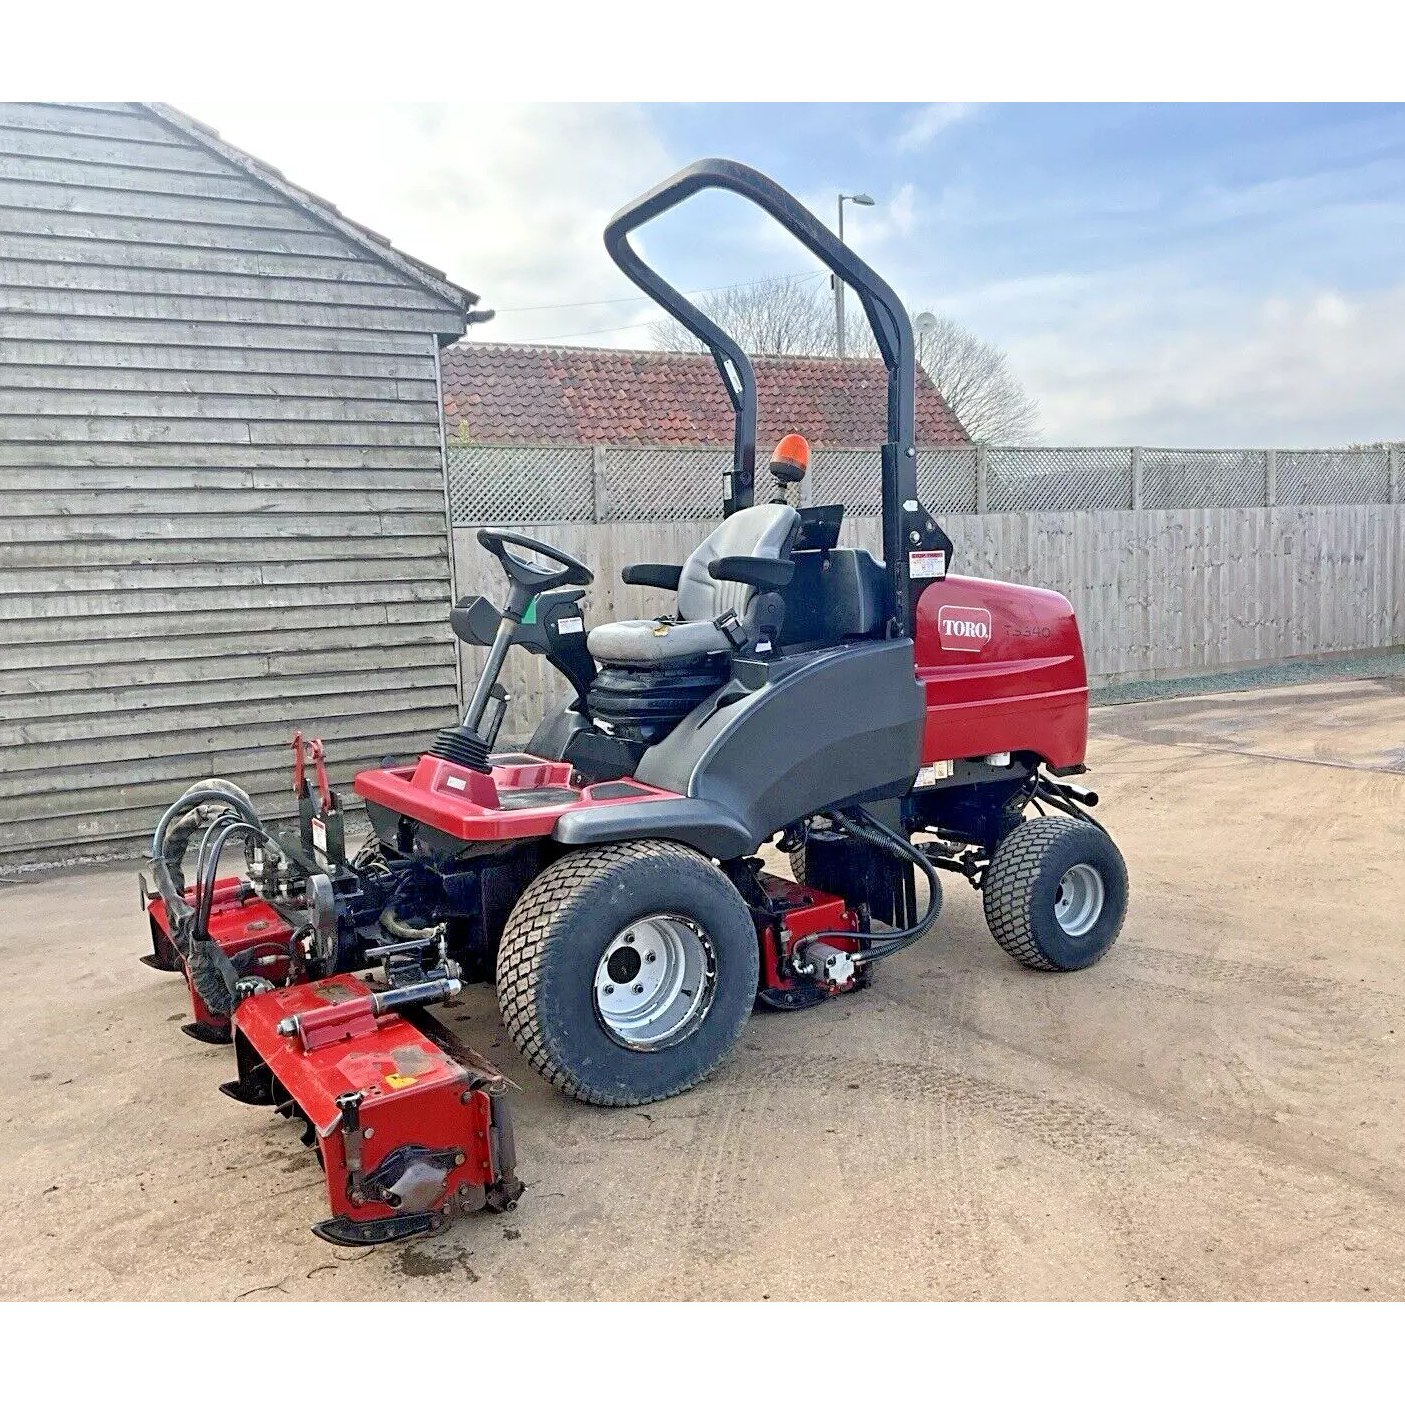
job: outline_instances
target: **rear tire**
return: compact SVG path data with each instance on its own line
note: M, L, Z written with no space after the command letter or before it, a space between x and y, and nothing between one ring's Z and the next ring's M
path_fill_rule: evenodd
M1061 816L1044 816L1022 823L998 845L983 884L984 915L993 938L1009 955L1028 968L1047 971L1070 971L1086 968L1100 959L1116 940L1124 920L1128 895L1126 866L1112 838L1094 824Z
M758 941L749 910L725 875L697 851L672 841L638 840L572 853L544 869L524 890L506 924L497 960L498 997L504 1023L515 1045L544 1079L578 1101L607 1106L632 1106L672 1096L707 1078L731 1050L753 1007L759 979Z

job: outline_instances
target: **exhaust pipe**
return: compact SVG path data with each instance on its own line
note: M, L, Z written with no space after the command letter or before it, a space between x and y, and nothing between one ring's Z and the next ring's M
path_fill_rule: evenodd
M1087 808L1095 807L1099 801L1098 793L1082 786L1049 778L1044 784L1056 793Z

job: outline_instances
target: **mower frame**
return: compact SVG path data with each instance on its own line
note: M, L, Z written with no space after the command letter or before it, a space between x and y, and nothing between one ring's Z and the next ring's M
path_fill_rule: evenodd
M425 1013L469 980L495 981L506 1031L536 1073L581 1102L627 1106L671 1096L703 1080L725 1059L755 1005L793 1011L868 985L874 966L923 937L940 913L940 869L959 873L980 890L993 938L1026 968L1074 971L1099 959L1121 930L1127 871L1109 835L1087 813L1097 795L1060 779L1084 770L1088 677L1070 604L1052 591L948 575L953 543L918 500L913 334L906 311L889 285L780 186L738 162L710 158L690 165L621 209L605 227L606 250L628 277L708 346L735 413L733 456L724 484L724 524L699 554L711 578L748 587L742 611L684 624L719 642L663 663L626 654L611 683L589 649L581 603L591 569L553 545L486 527L477 536L505 570L507 599L464 598L451 610L451 628L487 658L462 721L443 729L425 754L357 774L374 837L348 858L341 802L328 783L320 741L309 744L318 787L308 783L302 735L294 737L295 830L265 826L245 792L218 778L195 783L164 815L152 840L151 965L186 975L198 1039L237 1043L238 1075L224 1091L301 1120L322 1160L333 1217L317 1231L339 1242L372 1242L436 1228L453 1212L512 1208L519 1192L502 1076ZM755 505L757 406L755 369L737 342L639 257L631 233L709 188L739 194L771 216L859 296L886 368L886 438L881 449L883 562L838 544L842 505L790 510L783 498L809 456L802 440L772 461L778 498ZM547 656L574 692L517 754L495 750L507 700L498 675L513 644ZM676 590L690 564L628 566L624 581ZM765 871L759 850L770 839L790 855L795 882ZM244 845L248 880L217 878L227 842ZM193 885L180 865L200 832Z

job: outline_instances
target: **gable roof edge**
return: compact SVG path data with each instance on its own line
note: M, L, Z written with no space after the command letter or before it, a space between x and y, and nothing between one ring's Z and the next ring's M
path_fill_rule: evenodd
M168 103L144 102L136 104L159 120L218 155L368 254L441 299L452 310L463 313L480 301L480 296L449 281L441 272L393 247L388 239L344 216L334 204L287 180L279 171L223 139L216 130Z

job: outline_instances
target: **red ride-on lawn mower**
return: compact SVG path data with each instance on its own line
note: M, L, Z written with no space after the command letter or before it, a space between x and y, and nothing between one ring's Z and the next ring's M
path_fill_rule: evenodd
M1084 770L1088 690L1079 633L1068 601L1050 591L948 575L952 544L917 498L913 348L909 318L891 288L776 184L740 164L712 159L690 166L619 212L606 228L606 248L627 275L710 347L736 412L735 456L724 485L725 519L682 563L628 566L623 580L677 593L674 617L585 626L579 602L593 578L587 566L547 543L487 528L477 534L507 577L503 603L467 597L450 614L456 635L487 653L463 722L444 728L424 756L356 776L375 835L353 858L345 854L341 807L320 766L315 801L295 738L298 828L267 827L242 791L216 779L197 783L164 817L153 840L152 964L187 973L199 1038L234 1041L239 1073L226 1092L301 1117L322 1158L335 1215L318 1232L349 1243L430 1229L454 1208L511 1207L518 1193L501 1075L452 1038L425 1009L469 981L496 981L503 1023L538 1074L580 1102L627 1106L675 1095L706 1077L728 1053L756 1004L793 1011L867 985L876 966L930 929L940 908L939 869L959 873L980 890L992 935L1017 962L1042 971L1070 971L1096 962L1118 935L1128 898L1125 865L1108 834L1087 812L1098 797L1066 779ZM769 464L778 491L768 504L754 501L756 390L749 358L716 324L642 263L627 238L637 227L705 188L732 190L766 210L858 293L888 371L887 440L882 449L883 560L838 544L843 505L792 508L784 494L806 469L805 441L788 435ZM494 749L507 701L497 678L514 644L546 655L574 692L517 753ZM790 855L795 882L764 872L757 851L772 839ZM249 879L216 879L229 840L245 847ZM180 863L203 829L192 885Z

